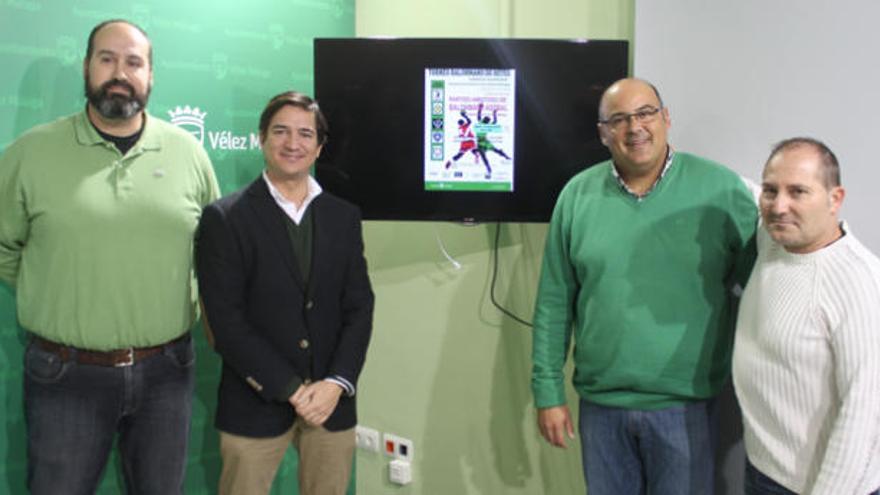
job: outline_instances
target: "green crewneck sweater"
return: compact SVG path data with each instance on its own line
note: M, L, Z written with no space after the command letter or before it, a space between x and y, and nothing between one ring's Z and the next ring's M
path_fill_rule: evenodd
M754 199L741 179L730 170L707 160L684 153L675 153L669 169L650 194L640 200L623 190L613 174L611 161L603 162L576 175L561 192L549 227L534 319L532 385L537 408L565 404L563 366L573 336L575 346L573 383L580 397L597 404L635 409L656 409L714 396L728 378L734 319L730 288L736 281L744 285L754 259L753 237L758 217Z

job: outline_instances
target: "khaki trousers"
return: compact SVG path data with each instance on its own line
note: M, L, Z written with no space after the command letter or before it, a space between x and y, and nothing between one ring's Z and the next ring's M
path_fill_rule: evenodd
M291 429L278 437L262 438L245 437L220 431L220 451L223 464L219 486L219 495L263 495L269 492L279 466L289 445L293 445L299 453L298 482L301 495L345 495L349 483L355 445L355 433L354 428L332 433L321 427L310 426L298 417Z

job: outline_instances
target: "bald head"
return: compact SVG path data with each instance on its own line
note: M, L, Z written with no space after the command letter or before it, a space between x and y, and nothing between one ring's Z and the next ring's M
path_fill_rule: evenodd
M85 57L85 61L88 62L91 58L94 52L94 45L95 38L100 31L109 26L115 24L123 24L129 26L139 32L148 43L148 61L150 66L152 67L152 45L146 32L139 26L129 21L122 19L112 19L101 22L93 28L89 35L87 45L87 52Z
M832 243L843 234L839 224L838 214L845 196L845 190L839 185L839 181L828 171L832 161L836 164L836 159L825 144L811 138L794 138L782 142L776 146L763 171L762 190L759 203L765 228L772 238L789 252L802 254L816 251Z
M601 141L609 150L617 170L623 179L633 191L646 191L660 174L668 155L667 132L671 125L668 109L663 106L659 93L653 85L641 79L630 78L620 80L614 83L604 92L600 102L598 127Z
M126 21L113 20L102 23L93 29L83 67L85 94L87 98L90 119L101 131L113 135L124 136L133 134L140 128L143 121L143 111L147 104L153 81L152 65L150 61L151 45L149 38L136 26Z
M795 137L781 141L774 146L766 163L765 168L775 158L782 153L799 148L810 150L815 153L818 158L819 167L817 167L817 172L826 189L831 189L841 185L839 163L836 156L825 143L816 139L808 137Z
M626 78L617 81L606 89L601 98L599 108L599 120L607 119L609 114L608 109L610 101L616 96L622 93L642 90L646 89L653 93L656 99L657 108L663 108L663 102L659 92L655 86L651 83L642 79L636 78Z

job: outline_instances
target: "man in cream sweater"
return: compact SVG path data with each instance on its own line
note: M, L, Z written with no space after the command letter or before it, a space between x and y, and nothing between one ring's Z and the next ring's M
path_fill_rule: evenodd
M880 260L867 250L837 217L846 192L841 186L837 157L823 143L810 138L791 138L776 145L765 166L759 203L764 228L758 230L758 259L741 301L734 348L733 377L744 420L744 437L748 461L745 474L746 494L867 494L880 488L880 280Z

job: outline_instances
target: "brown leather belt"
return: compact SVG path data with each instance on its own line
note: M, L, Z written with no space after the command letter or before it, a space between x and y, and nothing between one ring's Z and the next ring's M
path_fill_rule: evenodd
M63 362L74 360L80 364L113 367L121 367L130 366L142 360L160 353L167 347L190 337L188 333L164 344L151 347L132 348L103 351L86 350L64 345L44 339L34 334L33 340L41 349L58 355Z

